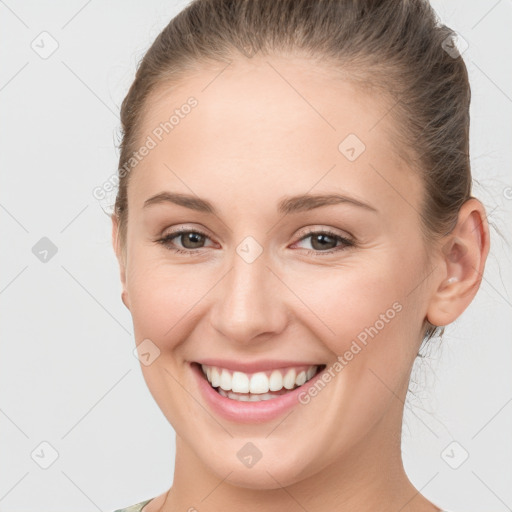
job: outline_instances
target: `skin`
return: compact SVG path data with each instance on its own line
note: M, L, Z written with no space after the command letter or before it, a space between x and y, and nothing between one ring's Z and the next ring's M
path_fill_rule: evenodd
M257 57L235 60L224 70L205 67L173 88L162 89L152 97L142 127L141 140L193 95L199 103L133 170L128 191L128 224L125 254L122 249L116 216L112 216L113 243L120 266L123 302L131 312L137 344L148 338L160 349L160 356L141 370L152 395L176 432L175 478L171 488L144 507L144 512L188 510L192 507L203 512L237 509L243 511L439 511L410 483L402 464L400 442L403 407L412 366L422 339L423 321L446 326L467 308L479 287L489 247L488 228L482 203L472 198L462 206L455 230L436 245L427 245L421 235L419 205L424 191L421 177L400 159L390 137L389 103L382 97L366 92L303 58ZM188 362L207 357L255 361L263 359L294 360L332 364L349 349L353 340L398 301L403 309L306 405L298 405L288 417L258 424L238 424L215 416L201 396ZM345 202L287 215L277 213L277 205L285 196L308 194L341 193L373 206L377 213ZM155 241L181 225L206 232L203 247L191 255L176 254ZM144 200L164 190L194 195L209 200L218 211L216 216L169 203L143 208ZM327 256L305 233L326 229L356 242ZM337 148L350 132L365 143L366 150L352 163ZM264 250L250 265L235 250L246 236L252 236ZM249 470L235 455L250 440L262 452L262 459ZM193 247L181 236L168 243L182 249ZM331 239L327 249L344 245Z

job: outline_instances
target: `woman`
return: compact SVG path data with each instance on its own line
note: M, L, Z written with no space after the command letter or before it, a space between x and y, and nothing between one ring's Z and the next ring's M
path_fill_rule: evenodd
M121 110L123 132L112 240L120 266L123 302L131 312L143 374L151 393L177 434L174 484L161 495L122 510L143 512L252 510L277 511L368 511L435 512L441 510L414 487L403 469L400 442L403 408L412 366L420 348L466 310L479 288L490 243L484 206L472 195L468 144L470 90L465 65L457 50L453 31L439 23L427 1L396 0L384 2L336 0L195 0L167 25L144 56Z

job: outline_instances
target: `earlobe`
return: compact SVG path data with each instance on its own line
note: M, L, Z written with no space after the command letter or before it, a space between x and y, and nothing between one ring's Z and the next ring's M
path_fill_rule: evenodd
M112 243L115 254L118 261L119 266L120 270L120 278L122 286L122 290L121 297L123 303L129 310L130 308L127 291L126 288L126 265L125 256L122 249L119 239L119 222L117 216L114 214L111 215L112 225Z
M459 212L457 224L450 234L442 242L439 256L442 271L437 275L441 276L437 283L430 301L427 313L427 320L435 326L445 326L452 322L459 317L472 301L480 285L489 249L489 231L484 208L480 201L474 198L470 198L464 203Z
M130 306L127 297L127 293L125 289L123 287L123 290L121 294L121 298L123 303L128 310L130 310Z

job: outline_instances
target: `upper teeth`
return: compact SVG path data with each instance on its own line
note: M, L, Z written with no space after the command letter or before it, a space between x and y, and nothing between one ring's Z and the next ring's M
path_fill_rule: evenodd
M300 367L280 370L278 369L267 372L258 372L253 374L249 374L238 371L233 371L213 366L209 366L202 364L201 367L212 387L219 387L226 391L231 391L239 393L253 393L262 394L271 391L279 391L284 388L291 390L296 386L301 386L315 375L318 367L315 365L308 367Z

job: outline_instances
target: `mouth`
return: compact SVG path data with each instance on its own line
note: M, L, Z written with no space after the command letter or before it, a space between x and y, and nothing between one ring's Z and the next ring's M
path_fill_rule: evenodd
M326 364L314 365L307 365L273 369L251 373L193 362L191 364L197 368L200 374L213 390L223 397L232 400L242 402L255 402L272 400L291 392L304 385L326 368Z

